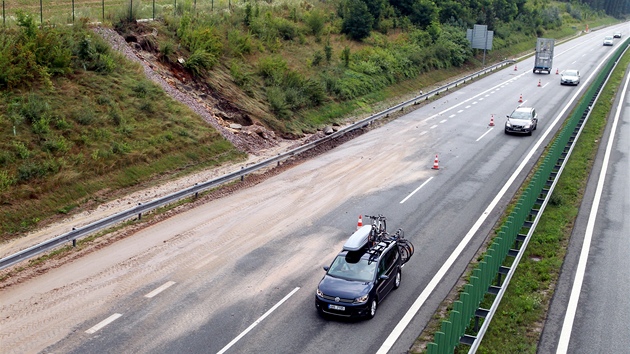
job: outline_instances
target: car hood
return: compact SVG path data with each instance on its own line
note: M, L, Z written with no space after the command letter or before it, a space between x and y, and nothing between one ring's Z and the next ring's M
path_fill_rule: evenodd
M517 119L512 118L507 120L507 122L514 125L524 125L531 124L531 121L526 119Z
M560 76L564 79L573 80L577 80L578 78L578 76L574 75L568 75L564 74Z
M319 288L325 295L349 299L353 299L369 293L372 287L372 283L368 282L355 281L338 278L327 275L326 274L319 284Z

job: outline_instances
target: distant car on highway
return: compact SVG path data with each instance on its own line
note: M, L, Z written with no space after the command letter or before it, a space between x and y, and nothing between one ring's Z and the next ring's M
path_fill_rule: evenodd
M603 46L613 46L614 43L613 36L605 36L603 43Z
M615 38L620 38L622 37L622 33L619 31L618 31L614 33L613 36Z
M560 81L561 85L578 85L580 81L580 75L579 70L565 70L561 75Z
M505 124L505 134L515 133L531 135L533 131L537 129L537 124L538 120L536 110L531 107L518 107L509 115L507 115L507 120Z

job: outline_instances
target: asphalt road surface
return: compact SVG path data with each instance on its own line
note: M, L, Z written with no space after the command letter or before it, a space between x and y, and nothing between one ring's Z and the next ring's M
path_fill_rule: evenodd
M630 76L626 76L613 107L597 158L597 163L591 175L586 193L571 240L570 245L542 337L539 352L550 353L630 353L630 258L630 187L628 183L630 176L630 90L628 86Z
M316 158L312 159L255 186L175 216L102 249L1 292L0 338L4 352L132 353L252 353L405 352L431 318L437 307L455 284L525 176L603 62L617 47L602 47L602 33L595 32L555 47L554 69L580 69L583 83L576 87L560 86L558 74L533 74L531 58L472 83ZM356 229L358 215L387 215L389 231L401 227L417 251L403 270L402 286L386 298L373 321L326 320L319 317L314 306L315 289L324 271L349 235ZM531 137L503 134L505 118L523 99L522 106L535 106L539 115L538 128ZM439 170L432 169L436 153L439 159ZM496 126L488 126L492 117Z

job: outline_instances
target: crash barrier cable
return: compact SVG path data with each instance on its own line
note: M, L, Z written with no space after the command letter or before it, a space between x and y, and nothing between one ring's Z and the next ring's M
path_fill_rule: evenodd
M434 341L427 345L427 354L441 354L452 353L460 343L470 345L469 353L476 352L514 272L523 254L565 165L599 95L619 59L628 48L630 37L613 55L600 72L573 113L567 120L564 127L556 137L543 161L538 167L511 212L472 273L467 284L463 287L458 300L454 301L448 319L442 321L440 328L434 335ZM486 294L496 295L490 309L479 308ZM503 265L508 257L514 258L509 267ZM479 320L484 321L479 328ZM474 334L474 335L466 334L466 330Z
M396 105L376 114L372 115L322 138L253 165L209 181L197 184L193 186L154 200L144 204L140 204L130 209L110 216L79 228L75 228L71 231L16 253L0 259L0 270L70 242L75 246L76 240L117 224L137 217L139 219L145 213L192 196L196 197L199 193L240 178L242 180L246 175L267 167L273 164L279 164L284 161L314 148L322 144L339 138L350 132L367 127L377 120L389 117L389 115L403 110L407 107L416 105L423 101L466 83L514 62L513 60L505 60L498 63L439 87Z

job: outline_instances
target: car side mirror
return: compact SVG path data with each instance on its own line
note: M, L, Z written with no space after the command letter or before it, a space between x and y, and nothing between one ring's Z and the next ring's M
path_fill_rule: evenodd
M511 116L507 115L505 116L508 118Z
M384 280L390 279L389 278L389 276L384 274L380 276L379 279Z
M325 266L322 268L326 271L327 271L331 268L329 266Z

